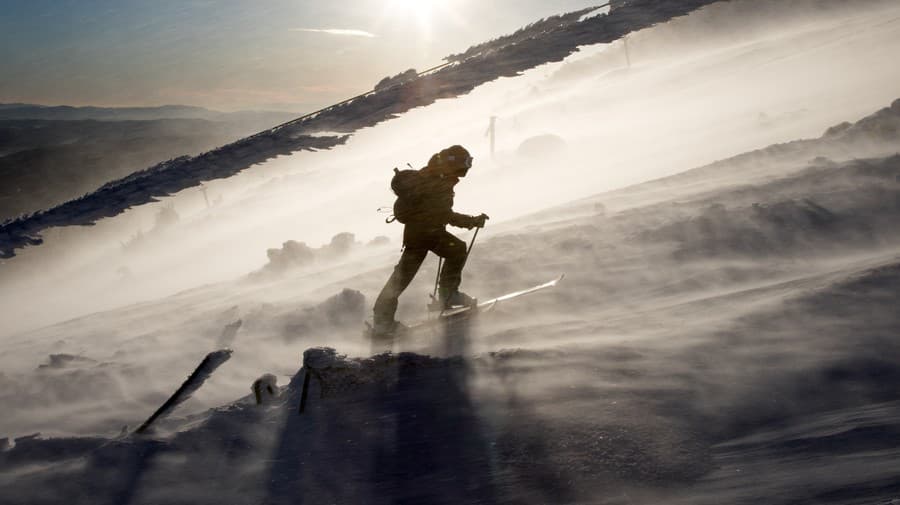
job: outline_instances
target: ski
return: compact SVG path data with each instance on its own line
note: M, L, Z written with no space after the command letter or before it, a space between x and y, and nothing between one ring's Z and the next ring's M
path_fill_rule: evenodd
M507 294L468 306L458 307L443 310L436 318L433 318L413 324L407 327L407 331L410 331L430 326L442 322L453 320L457 320L477 314L489 312L496 308L501 303L516 298L554 287L566 276L563 274L558 277L548 282L525 289Z

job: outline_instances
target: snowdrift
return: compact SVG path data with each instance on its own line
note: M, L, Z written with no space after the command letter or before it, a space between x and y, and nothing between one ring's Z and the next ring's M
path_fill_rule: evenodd
M4 410L0 427L0 498L16 503L686 503L866 503L891 501L897 493L900 354L897 347L900 268L900 133L900 103L895 94L869 107L870 90L837 100L841 87L815 90L827 99L818 111L792 113L795 97L759 118L760 104L692 118L690 105L733 103L732 87L749 75L801 65L794 79L827 67L847 47L860 48L875 35L883 44L851 59L878 58L897 41L895 24L876 10L839 14L824 25L805 17L785 28L670 59L639 64L642 52L685 36L710 15L736 30L746 20L731 16L759 2L727 2L630 39L634 67L609 67L618 45L582 55L575 82L554 73L566 63L415 111L379 127L356 133L340 151L321 153L322 164L269 178L241 179L234 202L184 218L146 256L173 250L167 261L185 264L179 274L227 261L227 274L185 280L189 289L98 312L33 330L10 331L0 358ZM500 307L458 332L426 332L397 342L392 354L373 352L360 324L398 255L397 249L359 248L335 261L305 261L340 231L360 232L341 218L379 201L354 198L384 184L365 164L388 135L419 142L413 131L453 109L505 103L512 123L559 116L588 129L579 133L556 123L558 154L589 153L578 167L521 163L514 148L542 133L524 126L470 186L460 189L460 204L517 198L555 203L518 208L482 234L464 277L465 290L484 299L567 274L559 287ZM72 279L24 261L13 278L51 286L19 284L2 309L17 319L31 310L50 311L54 297L73 303L93 292L85 281L72 296L57 285ZM227 345L235 352L192 398L142 436L132 434L210 350ZM653 174L676 174L612 191L591 190L610 166L636 170L651 163L666 166ZM403 297L399 315L407 322L420 319L436 272L430 261ZM696 128L705 148L681 159L665 132ZM617 109L626 96L635 110L681 112L662 130ZM642 155L610 162L611 137L640 148ZM266 250L289 241L267 257L278 274L248 279L266 263ZM657 94L636 96L625 88L658 80ZM193 240L194 231L220 222L221 236ZM578 199L544 195L566 185L579 185ZM272 222L279 233L250 240L250 231ZM693 80L692 72L721 65L711 82ZM239 262L241 248L259 253L258 262ZM854 123L833 124L863 116L834 112L864 109L868 116ZM602 110L623 122L612 126L596 120ZM734 131L758 134L752 141L732 141ZM309 187L302 204L279 213ZM729 120L746 112L755 127ZM49 247L26 250L7 266ZM338 179L358 186L329 191ZM596 95L583 91L602 85L611 94ZM775 97L808 90L780 88ZM319 231L307 226L312 219L326 222ZM800 125L813 133L787 136ZM840 28L840 45L829 39ZM296 155L310 164L314 154Z

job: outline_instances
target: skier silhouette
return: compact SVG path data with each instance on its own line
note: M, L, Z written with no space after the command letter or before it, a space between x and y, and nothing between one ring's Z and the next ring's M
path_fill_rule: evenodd
M457 144L434 154L424 169L398 171L391 185L398 196L394 209L395 218L405 225L403 236L403 248L401 257L393 272L375 302L374 309L373 338L393 335L404 327L394 319L399 297L413 279L430 250L445 260L439 278L439 308L468 305L475 301L459 289L462 271L467 258L467 247L465 242L446 231L446 224L463 228L483 227L489 218L486 214L472 216L453 212L454 187L472 166L473 159L467 150Z

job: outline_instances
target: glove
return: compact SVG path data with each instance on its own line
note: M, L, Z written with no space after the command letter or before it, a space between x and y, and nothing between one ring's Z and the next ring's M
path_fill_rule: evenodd
M483 213L478 216L473 217L472 222L472 227L481 228L485 226L486 221L490 219L486 214Z

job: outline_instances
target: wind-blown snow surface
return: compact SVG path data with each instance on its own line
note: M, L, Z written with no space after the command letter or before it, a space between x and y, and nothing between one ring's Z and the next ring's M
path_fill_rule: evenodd
M460 99L442 101L353 136L346 146L325 152L303 152L264 164L236 177L205 185L211 208L200 190L190 190L156 205L144 206L89 227L51 230L44 246L26 249L0 267L1 316L16 315L0 332L6 334L239 276L263 266L266 250L293 239L320 246L338 232L350 231L365 241L382 234L399 235L399 226L388 227L374 210L393 201L388 185L391 169L409 162L421 166L433 152L456 142L469 146L476 156L476 169L458 190L458 207L471 212L486 211L496 222L597 192L677 172L773 143L820 135L829 125L865 116L896 98L900 69L889 63L900 48L895 2L790 2L722 2L666 25L635 34L629 40L632 68L626 69L622 43L588 48L566 62L542 67L520 77L493 82ZM543 157L517 155L518 146L529 138L550 133L562 138L566 147ZM498 116L498 154L492 161L484 134L490 114ZM181 217L178 226L157 226L155 215L165 205L173 205ZM392 259L381 256L378 264Z
M342 149L287 157L207 189L223 202L208 209L196 192L172 199L181 220L159 219L151 232L152 209L141 209L90 229L72 230L4 265L1 430L14 438L41 430L0 454L0 496L13 502L218 503L480 502L485 503L879 503L897 497L900 357L897 347L900 268L900 101L893 59L900 44L900 6L865 1L848 10L830 2L729 2L630 38L631 70L621 66L621 47L588 48L576 59L480 88L469 96L422 109L353 137ZM311 346L331 346L353 357L372 354L359 328L398 254L395 232L372 209L391 203L387 182L397 160L423 161L431 151L458 141L474 147L477 168L458 187L458 208L493 215L468 264L463 288L485 298L568 274L560 287L501 307L464 332L419 335L394 349L417 353L341 363L354 369L312 381L307 413L297 415L301 353ZM152 438L113 438L125 424L136 427L175 389L209 349L232 346L235 354ZM349 230L364 244L377 235L393 234L393 247L356 245L269 279L247 277L266 263L265 251L294 238L316 247ZM295 377L276 404L256 408L246 396L254 379L267 372ZM401 318L419 318L435 267L429 262L402 300ZM515 152L522 141L548 132L563 139L554 158L522 158ZM491 113L500 117L498 157L490 162L481 136ZM30 328L135 300L145 301L34 330ZM604 189L676 173L671 177L601 194ZM711 164L713 160L804 137L815 139L777 145ZM122 249L120 244L143 226L144 238ZM755 5L759 17L740 17Z

